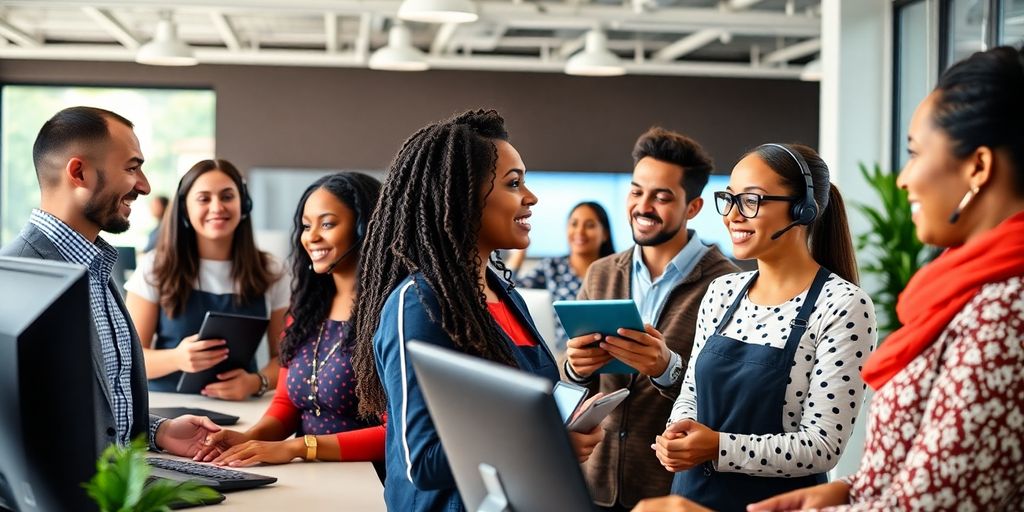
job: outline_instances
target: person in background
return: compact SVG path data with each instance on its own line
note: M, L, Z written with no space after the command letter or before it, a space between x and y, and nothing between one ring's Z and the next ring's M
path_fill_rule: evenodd
M142 252L147 253L155 249L159 238L160 229L163 222L163 217L169 203L169 199L166 196L158 195L151 198L149 205L151 215L156 219L157 224L153 229L148 236L147 242Z
M33 159L41 194L41 206L32 212L29 222L15 240L0 249L0 255L58 261L81 265L88 269L89 299L95 329L90 333L95 363L96 448L99 452L112 443L124 445L139 436L148 437L150 447L181 456L194 456L207 434L221 430L207 418L188 415L169 420L148 414L148 392L141 346L126 308L110 276L117 258L117 251L100 236L99 232L122 233L128 229L132 203L140 196L148 194L151 189L142 168L144 158L131 121L113 112L92 107L78 106L61 110L43 124L33 145ZM68 428L74 428L79 418L69 418ZM56 375L35 377L61 378Z
M143 257L137 270L126 284L128 307L144 348L150 388L156 391L174 391L182 372L196 372L208 369L227 358L226 340L199 340L198 334L206 313L212 311L268 318L267 338L270 351L269 363L258 371L254 360L248 368L231 370L217 376L220 381L207 385L202 391L202 395L229 400L241 400L251 396L260 396L276 385L279 367L278 348L289 298L289 283L281 264L270 255L256 249L250 215L252 206L241 173L226 159L198 161L181 179L156 250Z
M469 111L418 130L404 144L391 165L381 191L381 199L371 220L360 270L362 288L357 302L356 349L354 360L359 405L365 417L378 418L387 414L385 501L389 510L411 512L465 509L413 369L405 356L406 341L417 340L477 356L555 381L559 378L556 364L512 284L487 267L492 254L501 249L524 249L529 243L531 208L538 200L526 186L526 166L508 139L503 118L494 110ZM600 427L587 434L570 433L577 454L583 461L604 435ZM501 442L500 433L495 433L495 442Z
M358 268L360 248L379 193L380 183L367 175L351 172L343 172L319 178L303 194L294 217L293 241L291 322L285 332L281 347L281 368L273 401L261 420L244 433L225 429L210 436L206 447L194 459L221 465L247 466L259 463L286 463L296 458L326 461L383 461L385 430L383 426L369 424L359 419L355 390L356 379L351 370L351 357L354 344L352 312L358 290Z
M699 144L685 136L660 128L653 128L640 136L633 149L634 169L626 206L636 246L593 263L586 276L578 299L634 299L645 324L645 332L620 330L617 336L586 335L568 340L565 370L568 379L606 393L628 387L630 395L601 425L610 433L583 468L595 503L612 511L627 510L643 498L664 495L670 491L672 477L652 455L650 444L664 429L672 404L676 398L693 341L699 302L713 279L738 270L716 247L704 245L693 230L686 230L686 222L696 216L704 204L700 196L714 165ZM638 370L639 374L596 374L613 357Z
M859 471L838 481L784 494L747 507L750 512L832 507L828 510L1024 510L1024 235L1024 75L1024 56L1017 48L999 47L975 54L949 68L914 113L909 128L909 160L898 176L898 185L908 193L917 235L923 243L949 249L914 275L899 297L897 312L902 327L887 337L863 367L864 380L876 391L871 406L865 450Z
M864 387L859 371L878 338L873 305L868 294L858 287L857 265L842 197L830 180L828 167L812 148L796 144L764 144L749 152L734 167L726 191L715 191L716 208L732 238L734 256L740 260L756 260L758 270L726 275L712 282L700 305L694 344L683 384L664 432L653 446L660 462L675 475L672 492L719 511L743 511L748 504L782 492L827 482L826 472L835 466L846 447L862 403Z
M605 210L599 203L588 201L575 205L570 212L567 227L567 237L570 253L566 256L541 259L535 267L525 274L516 276L515 282L520 288L545 289L551 294L552 301L576 300L583 278L592 263L599 259L614 253L609 219ZM515 270L519 269L525 256L525 251L511 251L505 263L508 268ZM568 339L561 323L555 317L558 353L563 353Z

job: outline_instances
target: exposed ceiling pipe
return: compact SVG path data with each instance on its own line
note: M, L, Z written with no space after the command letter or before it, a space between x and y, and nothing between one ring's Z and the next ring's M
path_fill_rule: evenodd
M439 25L439 26L434 39L430 47L430 54L436 56L443 54L457 31L460 25L456 23L447 23Z
M32 48L41 46L41 41L5 20L0 19L0 36L4 37L20 46L28 48Z
M324 14L325 48L328 53L335 53L339 51L339 24L338 15L333 12L328 12Z
M232 51L240 51L242 47L240 39L235 29L224 13L218 12L210 12L211 20L228 49Z
M764 56L762 62L766 64L777 64L786 62L808 56L821 51L822 42L820 38L816 38L797 43L774 51Z
M704 29L696 32L678 40L666 47L656 52L651 58L652 61L659 62L670 62L703 47L720 38L726 32L716 29Z

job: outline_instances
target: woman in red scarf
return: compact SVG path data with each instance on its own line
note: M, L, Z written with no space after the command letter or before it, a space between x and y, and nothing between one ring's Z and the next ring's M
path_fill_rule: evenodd
M872 404L864 457L859 471L846 479L785 494L748 507L749 511L785 510L839 506L845 510L1024 510L1024 55L1012 48L1000 47L974 55L950 68L914 114L909 131L910 160L899 176L899 185L908 192L917 233L923 243L950 248L915 275L900 297L897 312L904 327L891 334L867 362L862 372L866 382L877 391Z

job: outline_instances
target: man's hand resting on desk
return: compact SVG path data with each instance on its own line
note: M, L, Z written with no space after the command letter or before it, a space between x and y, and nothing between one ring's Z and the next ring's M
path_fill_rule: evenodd
M233 467L244 467L254 465L258 463L281 464L290 462L294 459L303 457L306 452L306 447L302 437L279 441L266 441L252 440L233 446L211 462L219 466L225 465Z
M193 457L198 453L208 435L218 432L222 429L205 416L185 415L162 422L157 430L155 437L155 443L157 447L173 455L188 457Z

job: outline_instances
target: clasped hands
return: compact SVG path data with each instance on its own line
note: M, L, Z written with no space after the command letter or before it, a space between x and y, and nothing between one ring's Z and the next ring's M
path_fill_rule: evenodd
M690 469L698 465L717 458L719 449L719 434L713 430L691 419L684 419L668 425L662 435L657 436L651 447L655 452L661 464L670 472L678 472Z
M587 377L615 358L636 369L643 374L655 378L661 376L668 366L671 354L663 339L663 335L650 324L645 324L644 332L628 329L618 329L617 336L604 337L600 334L589 334L573 338L568 341L566 354L573 371L581 377Z

